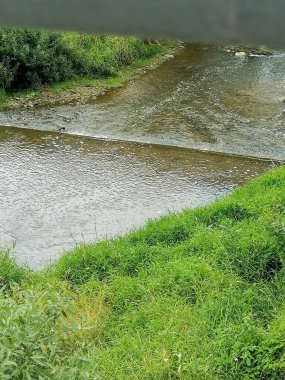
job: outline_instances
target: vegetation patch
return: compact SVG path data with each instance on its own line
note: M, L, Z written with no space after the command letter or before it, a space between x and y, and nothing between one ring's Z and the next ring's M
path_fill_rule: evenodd
M149 223L144 227L118 239L100 242L93 245L83 245L66 254L48 269L39 273L30 272L20 268L3 253L1 261L1 279L3 287L0 293L1 334L0 339L0 379L162 379L214 379L247 380L251 379L276 380L285 379L285 227L285 167L280 167L234 191L232 195L208 206L169 215Z
M167 41L155 41L155 43L148 43L136 37L99 36L93 34L33 31L8 28L0 28L0 108L14 108L18 106L29 106L42 105L60 101L60 96L56 97L56 93L71 90L65 101L86 101L94 95L94 90L90 92L90 87L102 89L121 86L125 79L121 72L123 68L131 66L135 67L144 65L151 58L165 54L175 43ZM83 91L79 91L80 87L85 87L86 95ZM78 95L71 93L75 87ZM47 93L41 93L48 88Z

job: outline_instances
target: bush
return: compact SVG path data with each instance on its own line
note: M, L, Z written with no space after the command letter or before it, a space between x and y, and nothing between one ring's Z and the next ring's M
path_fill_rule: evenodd
M84 369L88 361L86 355L84 359L84 344L78 332L82 328L73 321L75 312L72 298L55 290L50 286L45 286L46 290L36 289L24 290L15 285L8 296L1 291L0 296L1 317L0 322L0 380L15 380L48 379L61 380L94 379L94 375Z
M70 78L73 73L73 62L68 59L69 53L63 43L59 33L40 32L3 28L0 32L0 86L5 90L31 88L37 88L44 84L64 80Z

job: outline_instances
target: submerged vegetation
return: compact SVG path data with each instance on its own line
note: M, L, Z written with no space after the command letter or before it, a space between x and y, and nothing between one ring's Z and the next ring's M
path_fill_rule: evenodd
M285 170L281 167L235 191L232 195L209 206L170 215L148 223L146 227L132 232L124 237L91 245L84 245L65 255L46 271L38 273L19 268L6 254L2 255L0 276L2 284L1 296L0 372L0 379L196 379L245 379L281 380L285 378Z

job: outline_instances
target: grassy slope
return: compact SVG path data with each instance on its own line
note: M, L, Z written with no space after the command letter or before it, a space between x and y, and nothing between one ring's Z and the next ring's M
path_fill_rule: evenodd
M21 270L4 256L0 268L0 277L7 286L2 290L0 328L0 379L25 379L41 377L51 379L95 379L140 379L285 379L285 184L285 168L283 167L269 173L237 190L229 197L209 206L166 216L156 221L150 221L147 226L124 237L87 246L82 246L64 256L45 272L36 274ZM11 285L14 280L19 285Z

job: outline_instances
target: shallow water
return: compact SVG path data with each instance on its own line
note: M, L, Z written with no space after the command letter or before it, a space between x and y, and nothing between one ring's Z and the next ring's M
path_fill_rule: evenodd
M230 192L233 188L266 171L272 164L271 160L259 160L244 156L253 156L284 160L284 138L285 134L282 98L285 94L284 87L285 63L282 54L273 57L239 60L220 50L201 46L189 46L178 56L136 81L97 99L93 104L61 106L48 109L35 109L15 112L0 113L0 174L0 249L11 245L19 263L28 265L33 268L40 268L55 260L65 250L69 250L78 244L124 233L135 227L143 225L149 218L155 218L168 212L206 204ZM243 155L239 157L214 153L214 151L228 152ZM53 132L61 126L65 126L68 133ZM213 153L194 150L188 148L202 149Z
M0 124L47 130L56 130L62 126L70 133L103 138L118 139L186 147L266 158L285 159L285 119L283 99L285 99L285 55L280 53L267 57L240 59L220 49L196 45L190 45L180 54L166 62L156 70L148 72L139 80L131 82L124 88L111 91L106 95L100 97L92 104L63 106L46 109L34 109L0 114Z
M234 186L241 184L246 180L259 174L270 166L270 162L213 154L208 154L164 146L94 140L89 138L79 138L75 136L21 129L2 128L0 130L0 160L5 164L0 166L0 210L1 214L0 225L1 247L15 244L14 252L19 262L26 263L31 267L38 268L54 260L64 250L70 249L77 244L123 233L136 226L142 225L149 218L155 218L170 211L206 204L231 191Z

